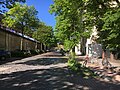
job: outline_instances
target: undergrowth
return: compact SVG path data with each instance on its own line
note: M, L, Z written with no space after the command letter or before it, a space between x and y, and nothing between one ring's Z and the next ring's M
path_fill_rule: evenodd
M97 76L97 74L96 74L88 67L81 66L83 65L79 63L74 59L72 58L68 60L68 66L71 71L76 73L77 74L78 74L84 78L88 78L92 77L96 78Z

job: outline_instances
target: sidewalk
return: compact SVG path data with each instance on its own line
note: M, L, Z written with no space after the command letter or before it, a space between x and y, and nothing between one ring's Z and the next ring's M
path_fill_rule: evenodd
M115 61L110 61L110 65L111 63L112 67L106 67L102 66L101 61L103 59L99 59L100 62L99 63L95 63L91 64L93 63L89 63L88 62L87 67L90 67L93 71L99 75L101 80L103 81L112 82L119 82L120 84L120 62L118 61L119 62Z
M120 68L120 60L113 60L115 61L110 61L110 62L112 65Z

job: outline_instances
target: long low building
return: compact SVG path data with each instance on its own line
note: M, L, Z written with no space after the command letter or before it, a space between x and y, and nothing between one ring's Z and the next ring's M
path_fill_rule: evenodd
M23 50L35 50L36 48L42 50L44 50L45 49L43 44L40 43L36 40L25 35L23 36L22 34L10 29L6 28L2 26L0 26L0 50L5 50L9 51L20 50L21 42L21 38L23 38Z

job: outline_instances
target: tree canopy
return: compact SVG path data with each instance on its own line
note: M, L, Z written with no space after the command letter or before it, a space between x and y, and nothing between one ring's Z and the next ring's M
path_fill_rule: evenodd
M39 20L37 17L37 13L38 13L34 7L32 6L28 6L24 4L24 5L19 4L21 3L15 3L13 6L13 8L9 9L9 11L4 14L4 18L2 20L3 25L6 27L11 28L17 31L18 32L22 33L22 36L27 35L31 36L34 30L37 28ZM21 45L20 47L22 51L23 49L23 40L21 37Z
M74 40L75 41L76 41L80 39L80 37L89 37L94 26L98 32L99 37L97 40L97 42L101 43L103 46L112 50L116 48L120 48L120 42L119 44L120 36L120 31L119 33L120 25L120 0L73 0L54 0L54 4L52 5L51 6L50 13L54 13L56 17L56 35L59 39L65 43L66 41L70 44L66 44L67 46L71 46L70 43L73 43L75 44ZM71 39L69 38L74 36L78 37L72 41Z
M103 44L107 46L106 47L113 51L114 49L119 48L120 50L120 41L119 43L120 37L120 8L117 8L116 6L116 8L108 10L104 15L102 19L104 24L103 25L101 30L100 33L101 38L100 38Z
M39 42L45 44L43 45L51 46L51 45L53 41L53 36L54 36L52 27L50 26L45 25L45 23L41 22L39 22L39 26L36 30L35 32L34 30L33 37L34 38L39 41Z
M34 7L32 6L28 6L24 4L24 5L19 4L21 3L16 3L13 8L9 9L9 11L4 14L4 17L2 21L4 25L10 28L17 30L17 31L23 33L21 34L31 35L31 34L35 29L37 26L39 22L39 19L37 17L37 13L38 13Z
M82 21L83 17L82 18L83 14L83 10L84 11L82 6L84 6L83 2L79 0L73 0L75 1L67 0L54 0L54 4L50 6L50 13L54 13L56 17L56 35L59 39L60 41L64 43L66 47L64 48L71 49L80 41L80 38L88 35L89 37L89 31L86 29L85 31L84 26ZM67 44L68 42L69 44L69 45Z
M102 44L105 47L110 49L111 50L115 49L116 48L120 48L120 42L119 44L120 35L119 31L120 27L119 28L120 24L120 14L119 16L120 12L120 0L83 0L86 1L85 4L86 13L85 16L87 13L86 19L88 23L87 22L88 27L89 25L96 26L96 28L98 32L99 38L98 37L98 42ZM88 17L93 17L91 18Z
M4 13L6 10L7 7L9 9L12 8L15 3L18 2L23 2L23 3L27 0L0 0L0 13Z

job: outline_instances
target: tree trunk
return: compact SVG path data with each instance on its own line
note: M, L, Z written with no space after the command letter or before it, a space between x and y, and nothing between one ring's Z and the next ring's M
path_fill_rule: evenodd
M36 43L35 50L37 50L38 46L37 40Z
M21 45L20 43L21 47L20 45L20 50L23 50L23 37L21 37Z
M21 42L20 50L23 50L23 40L24 34L22 29L22 33Z
M111 51L110 56L110 60L113 61L114 59L114 55Z
M69 53L70 53L69 58L70 59L75 60L75 46L74 46Z
M75 46L72 48L72 52L76 53L75 52Z
M41 42L41 52L43 49L42 43Z

